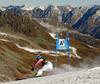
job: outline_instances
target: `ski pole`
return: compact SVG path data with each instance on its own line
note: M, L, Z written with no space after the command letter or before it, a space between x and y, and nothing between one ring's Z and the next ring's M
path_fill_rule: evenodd
M17 80L25 75L26 75L26 73L22 75L15 79L16 80ZM29 71L32 72L32 70Z
M25 75L26 75L26 73L17 78L14 80L17 80Z

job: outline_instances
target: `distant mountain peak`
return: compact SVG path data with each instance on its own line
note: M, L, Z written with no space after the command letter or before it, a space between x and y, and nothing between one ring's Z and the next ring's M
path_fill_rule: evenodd
M75 7L71 5L66 5L68 4L64 5L64 6L69 7Z
M37 9L45 10L46 8L46 7L41 5L34 8Z
M28 5L24 4L20 7L28 7Z
M30 6L29 6L25 4L21 6L20 6L22 10L28 10L26 11L32 10L35 8Z
M5 11L6 9L2 7L0 7L1 12L2 11Z
M10 9L14 7L15 7L15 5L11 5L6 7L2 6L2 9L3 7L6 11L6 9Z
M46 8L50 8L55 6L52 4L50 4L46 6Z

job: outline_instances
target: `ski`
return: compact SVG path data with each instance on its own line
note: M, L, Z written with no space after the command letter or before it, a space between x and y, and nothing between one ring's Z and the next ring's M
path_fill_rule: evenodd
M45 75L41 76L34 76L27 78L22 78L15 80L17 81L26 79L35 78L47 76L48 75Z

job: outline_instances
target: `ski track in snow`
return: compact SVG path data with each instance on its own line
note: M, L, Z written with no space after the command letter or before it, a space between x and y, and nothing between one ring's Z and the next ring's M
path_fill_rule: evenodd
M75 56L80 59L81 57L77 55L77 53L75 52L77 52L76 48L70 46L70 48Z
M23 49L30 52L35 53L44 53L48 54L52 56L55 56L55 51L42 50L32 49L31 49L27 47L20 47L17 43L16 46L21 49ZM81 57L77 55L76 50L76 48L72 47L69 48L72 49L73 54L70 55L70 57L76 57L80 59ZM65 55L66 57L66 53L65 53L58 51L57 50L57 54L60 55Z
M11 42L8 40L4 39L0 39L2 41L6 41Z
M56 52L52 51L43 50L31 49L27 47L20 47L17 43L16 45L17 47L21 49L23 49L30 52L35 53L47 53L48 54L53 53L50 55L55 56L52 54Z
M25 79L17 81L8 82L4 83L0 83L1 84L100 84L100 67L95 67L97 68L87 69L86 69L78 71L71 71L61 74L52 75L41 77L33 78Z

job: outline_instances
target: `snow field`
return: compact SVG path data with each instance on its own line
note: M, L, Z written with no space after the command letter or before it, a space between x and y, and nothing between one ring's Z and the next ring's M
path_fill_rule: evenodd
M7 82L5 83L0 83L1 84L34 84L32 83L37 84L100 84L100 67L95 67L97 68L87 69L86 69L78 71L70 71L62 74L58 74L52 75L41 77L34 78L26 79L18 81Z

